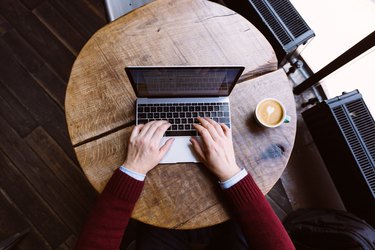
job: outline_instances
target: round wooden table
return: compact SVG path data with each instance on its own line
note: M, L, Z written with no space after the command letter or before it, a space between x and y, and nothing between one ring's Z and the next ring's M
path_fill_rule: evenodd
M85 174L95 189L101 192L114 170L120 166L124 160L128 138L134 126L134 105L136 97L124 71L125 66L138 65L245 65L245 71L231 94L232 130L237 163L250 172L264 194L268 192L280 177L287 163L292 150L296 131L296 112L292 88L284 72L277 69L277 62L273 49L260 32L248 21L231 10L215 3L202 0L156 0L126 15L102 28L87 42L74 63L66 94L66 117L71 140L78 159ZM167 228L190 229L213 225L227 220L229 216L216 180L201 164L158 165L147 176L144 189L132 214L133 218L149 224ZM274 129L262 129L255 124L252 115L257 102L266 97L273 97L283 101L293 122Z

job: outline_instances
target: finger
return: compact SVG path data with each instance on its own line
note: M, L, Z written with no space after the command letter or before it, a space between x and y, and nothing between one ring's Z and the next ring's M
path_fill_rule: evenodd
M206 160L205 159L204 155L205 156L201 147L198 141L193 137L191 137L190 141L192 144L194 150L202 160Z
M139 136L144 136L150 128L156 121L153 121L146 123L142 129L139 134Z
M198 119L198 120L205 129L207 129L211 136L215 141L219 138L219 136L215 128L211 123L207 121L208 120L201 117L196 118Z
M169 138L171 139L168 139L160 149L159 151L161 155L162 158L167 152L168 152L174 141L174 138Z
M193 124L194 127L198 132L201 136L204 144L205 144L206 147L208 147L214 143L214 141L209 131L204 127L198 124Z
M220 125L223 130L223 131L226 137L227 135L227 137L230 136L231 138L231 131L225 123L221 123Z
M153 135L152 136L151 140L155 140L159 142L160 142L160 141L164 134L171 125L169 122L165 122L167 123L164 123L158 126L156 130L155 130Z
M129 139L131 141L135 139L133 138L136 138L144 126L144 124L140 124L136 126L135 126L132 131Z
M152 122L148 128L147 132L142 135L146 138L144 139L151 139L157 128L161 125L165 123L167 123L167 121L152 121Z
M220 124L211 119L207 117L205 117L205 120L211 124L215 129L218 135L220 136L224 136L224 133L222 128Z

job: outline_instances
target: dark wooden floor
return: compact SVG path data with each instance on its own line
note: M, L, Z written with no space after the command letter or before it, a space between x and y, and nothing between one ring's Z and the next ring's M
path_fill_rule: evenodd
M18 244L17 249L72 249L83 222L97 194L86 180L80 169L70 142L65 122L64 107L65 91L71 68L75 58L84 44L94 32L106 24L104 6L102 0L0 0L0 157L0 241L13 234L29 228L31 232ZM292 209L280 182L267 197L277 213L282 219Z

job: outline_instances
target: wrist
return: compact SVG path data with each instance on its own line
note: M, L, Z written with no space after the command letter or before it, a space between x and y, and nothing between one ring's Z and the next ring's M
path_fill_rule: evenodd
M122 165L119 169L124 173L133 178L139 181L144 181L146 177L146 175L136 172L127 168L126 166Z
M230 179L241 171L241 169L236 165L235 165L226 169L221 173L217 175L218 178L220 182L224 182Z
M148 172L143 169L139 167L138 166L140 165L132 162L125 161L122 165L123 166L132 171L140 174L144 175L148 174L146 173Z

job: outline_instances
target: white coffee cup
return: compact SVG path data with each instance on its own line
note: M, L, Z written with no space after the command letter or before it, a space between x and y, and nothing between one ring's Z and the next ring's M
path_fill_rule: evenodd
M274 98L265 98L258 103L255 110L255 118L258 124L264 127L269 128L274 128L278 127L282 124L285 123L289 123L291 119L286 113L286 110L283 104L278 100Z

